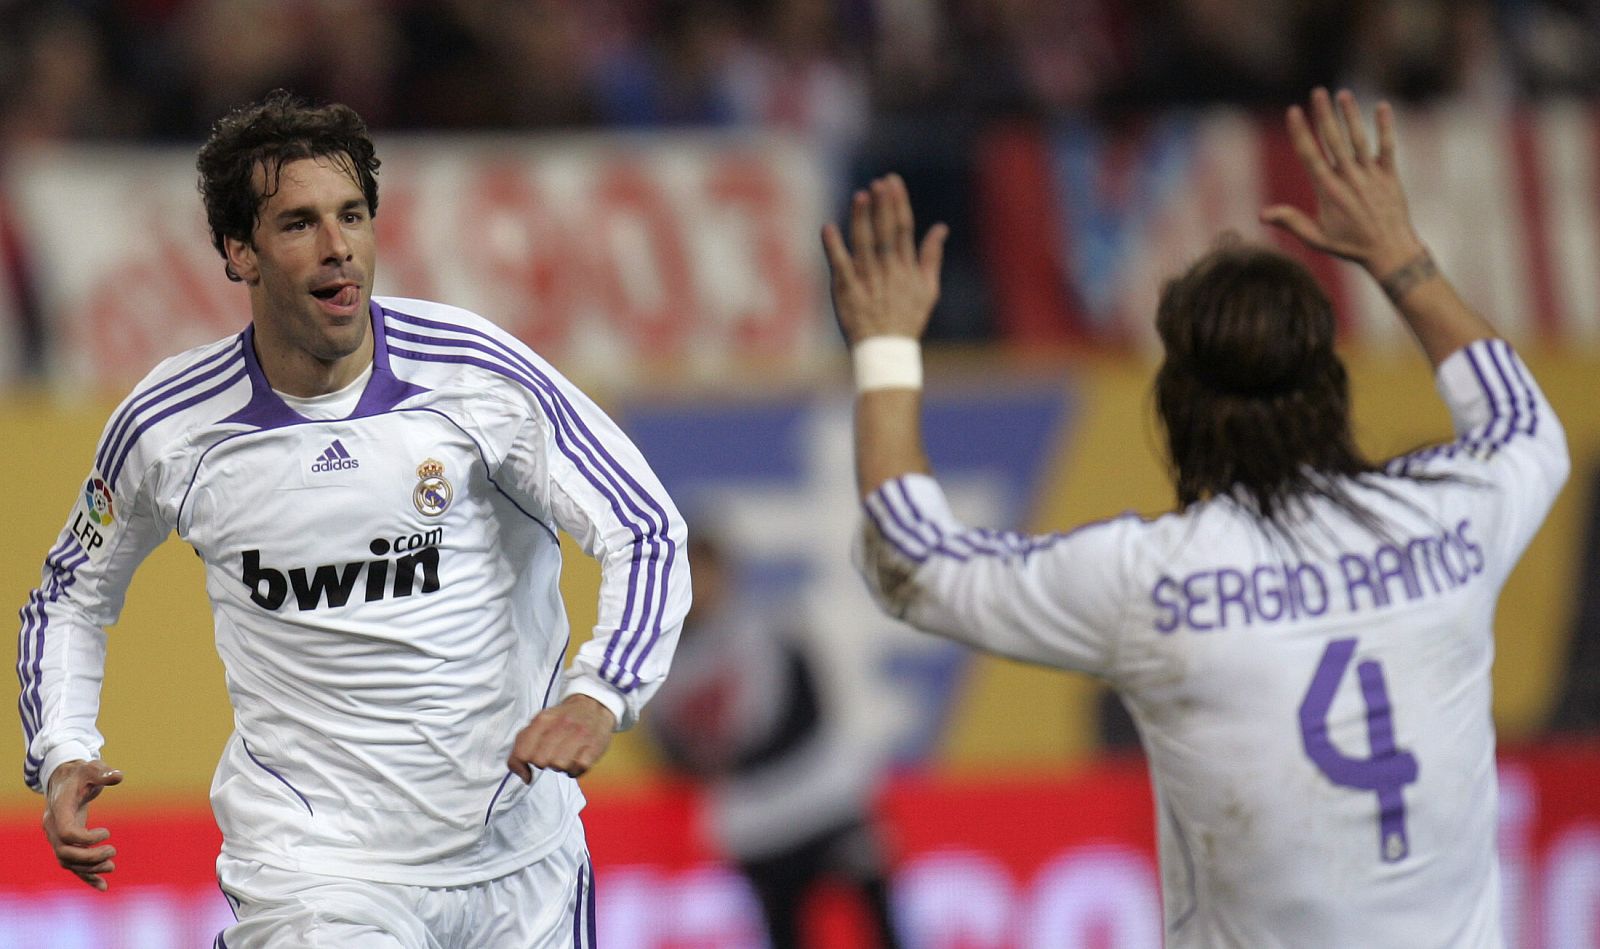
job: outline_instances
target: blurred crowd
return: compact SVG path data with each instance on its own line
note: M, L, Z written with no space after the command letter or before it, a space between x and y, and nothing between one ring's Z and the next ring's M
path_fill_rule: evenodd
M1453 96L1496 98L1600 92L1600 0L0 0L0 140L197 139L221 111L277 85L354 105L377 128L460 130L756 124L796 130L845 149L881 120L907 115L958 120L1008 114L1052 115L1215 102L1272 108L1299 98L1311 84L1336 82L1408 100Z

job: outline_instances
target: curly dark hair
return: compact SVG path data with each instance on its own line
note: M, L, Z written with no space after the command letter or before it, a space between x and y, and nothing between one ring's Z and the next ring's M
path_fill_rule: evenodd
M353 109L341 104L314 106L279 88L260 101L234 110L217 121L197 157L199 185L214 246L226 261L225 237L249 244L263 203L277 192L282 165L301 159L331 157L340 162L364 192L370 214L376 215L378 204L377 172L380 164L365 123ZM255 170L259 165L265 173L262 191L256 191ZM229 265L225 269L229 280L240 280Z
M1167 355L1155 381L1155 399L1166 433L1179 510L1216 495L1231 494L1253 504L1260 517L1283 528L1287 505L1297 499L1315 495L1329 499L1359 522L1376 529L1378 520L1348 494L1346 479L1378 474L1382 469L1362 456L1352 439L1347 371L1334 350L1336 323L1331 302L1306 267L1281 253L1229 239L1164 286L1155 323Z

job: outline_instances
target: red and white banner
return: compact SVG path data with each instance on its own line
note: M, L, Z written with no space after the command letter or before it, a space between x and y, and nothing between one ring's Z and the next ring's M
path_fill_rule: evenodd
M1142 763L1123 760L1064 775L989 780L912 777L895 782L883 798L882 815L897 854L892 884L898 922L907 945L923 949L1059 949L1160 949L1162 929L1150 791ZM95 805L95 823L110 826L120 853L110 892L94 893L54 865L32 813L0 826L0 904L0 949L47 945L61 949L178 949L204 946L233 918L211 875L219 837L206 811L132 811L116 805L113 791ZM764 943L753 899L740 877L718 861L697 833L697 801L687 789L660 785L642 790L594 794L584 817L596 871L600 944L615 949L756 949ZM1514 949L1594 949L1600 942L1600 760L1600 745L1530 749L1501 757L1501 853L1507 944ZM808 908L817 947L837 949L864 945L859 912L837 893L825 893Z
M812 151L781 137L684 136L380 141L378 293L440 300L478 312L508 328L570 373L612 385L626 385L644 365L670 365L683 377L716 376L738 361L755 362L781 372L804 369L831 352L817 235L827 203L821 165ZM67 382L125 387L166 356L241 329L249 319L245 290L223 278L222 261L211 246L195 184L192 151L77 149L27 152L12 162L7 181L34 257L43 307L54 325L56 372Z
M0 190L0 391L20 377L27 367L22 364L25 357L23 342L27 330L23 324L34 316L27 312L23 249L17 235L15 220L4 193Z
M1155 303L1162 283L1212 246L1222 232L1279 243L1308 261L1334 299L1349 339L1384 345L1404 343L1404 332L1381 294L1358 268L1300 249L1294 239L1265 229L1256 216L1263 207L1281 202L1313 208L1312 190L1277 117L1249 118L1233 113L1174 113L1105 126L1070 121L1053 127L1022 125L999 129L979 147L980 238L1006 336L1032 342L1076 340L1152 343ZM1399 160L1416 227L1465 296L1517 342L1600 342L1600 115L1590 106L1555 103L1512 112L1455 107L1398 114Z

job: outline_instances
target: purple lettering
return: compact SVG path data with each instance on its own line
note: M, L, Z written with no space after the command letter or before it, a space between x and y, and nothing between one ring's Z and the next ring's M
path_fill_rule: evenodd
M1259 565L1251 571L1251 581L1254 591L1257 612L1262 620L1268 622L1276 621L1285 614L1293 600L1292 595L1286 587L1278 584L1278 569L1269 565Z
M1421 596L1421 589L1417 579L1410 567L1409 561L1398 548L1391 544L1384 544L1378 548L1373 557L1373 561L1378 573L1378 581L1384 591L1385 600L1390 601L1398 599L1390 590L1389 584L1393 580L1399 579L1403 591L1407 598L1413 600Z
M1195 617L1195 608L1206 603L1208 599L1204 590L1197 592L1192 588L1197 580L1202 581L1212 575L1208 572L1201 571L1190 575L1182 582L1182 591L1188 603L1184 613L1185 623L1192 629L1199 631L1214 629L1216 625L1200 622Z
M1228 626L1228 608L1231 603L1237 605L1243 615L1244 625L1250 625L1253 621L1251 607L1245 596L1247 584L1244 574L1232 568L1222 568L1217 571L1216 578L1218 605L1218 625L1224 627Z
M1456 535L1447 532L1440 540L1439 550L1441 566L1450 579L1452 588L1460 586L1470 579L1471 573L1466 553Z
M1469 519L1464 519L1458 523L1455 535L1457 539L1465 548L1470 557L1469 567L1472 574L1478 574L1483 572L1485 565L1485 558L1481 547L1468 538L1467 531L1471 525Z
M1444 590L1436 569L1436 549L1442 542L1436 537L1417 537L1408 542L1406 546L1406 555L1411 564L1411 569L1416 578L1419 591L1422 585L1422 579L1425 575L1434 593Z
M1330 606L1330 591L1320 569L1315 564L1301 563L1294 568L1292 574L1292 595L1306 615L1314 617L1323 615ZM1310 588L1304 580L1308 576L1315 581L1317 590L1315 607L1308 595Z
M1345 553L1340 555L1339 561L1345 584L1350 611L1355 612L1359 610L1356 594L1357 589L1365 588L1372 600L1372 605L1378 607L1387 605L1387 597L1381 586L1374 586L1371 576L1371 567L1366 559L1356 554Z
M1180 614L1179 604L1175 598L1177 589L1177 583L1169 576L1162 576L1151 590L1151 602L1158 608L1167 611L1165 618L1158 618L1155 624L1156 631L1166 634L1173 632L1178 625ZM1163 599L1164 592L1175 599Z

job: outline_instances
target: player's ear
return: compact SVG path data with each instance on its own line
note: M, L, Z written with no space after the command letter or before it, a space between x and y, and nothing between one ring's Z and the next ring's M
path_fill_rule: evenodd
M259 281L259 268L255 250L251 244L235 238L223 237L226 260L225 270L229 279L253 286Z

